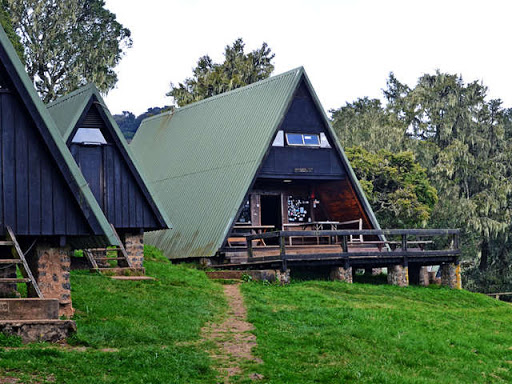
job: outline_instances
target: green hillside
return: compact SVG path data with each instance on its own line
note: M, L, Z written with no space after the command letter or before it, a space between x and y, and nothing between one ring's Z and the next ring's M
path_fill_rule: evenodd
M352 284L322 281L294 282L284 287L255 282L242 284L242 289L248 309L248 320L254 324L258 344L254 352L264 363L245 363L243 377L232 376L231 383L253 383L248 374L259 373L259 383L484 383L512 382L512 306L477 294L438 288L400 288L384 285ZM19 378L22 383L218 383L215 361L206 352L213 349L211 343L201 340L200 332L205 323L225 317L225 300L222 296L222 285L207 279L203 272L154 258L146 264L149 275L157 277L155 281L126 282L84 272L72 272L73 296L79 333L65 346L42 344L20 346L17 339L0 338L0 378Z

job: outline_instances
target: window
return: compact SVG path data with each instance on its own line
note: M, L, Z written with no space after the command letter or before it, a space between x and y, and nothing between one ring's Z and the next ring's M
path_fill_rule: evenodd
M91 145L98 145L107 144L106 140L100 130L96 128L79 128L76 133L72 141L72 143L86 144Z
M320 140L319 135L315 134L308 134L290 133L286 133L287 144L291 146L309 146L320 147Z
M277 147L284 147L284 131L280 130L277 133L273 143L272 146Z

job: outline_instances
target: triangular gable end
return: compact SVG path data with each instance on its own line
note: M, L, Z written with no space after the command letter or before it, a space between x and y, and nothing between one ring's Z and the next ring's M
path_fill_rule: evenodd
M380 227L359 183L317 98L306 74L303 72L301 80L297 83L297 87L281 122L276 128L270 144L245 198L231 226L245 214L250 204L261 205L260 196L250 202L249 196L254 190L259 191L269 188L275 191L287 189L278 183L286 183L288 187L295 183L302 185L296 189L308 190L306 194L316 196L322 201L331 221L332 220L343 222L362 219L364 228L380 229ZM283 202L283 213L290 202ZM261 225L261 217L252 217ZM242 217L242 222L248 219Z
M164 229L168 227L139 173L121 142L125 138L119 138L103 105L96 96L92 95L83 111L74 128L70 130L66 142L107 218L116 228L126 229L133 228L142 228L146 230ZM83 131L88 130L85 142L81 142L79 135ZM96 166L91 167L91 162L102 162ZM105 143L89 142L104 139ZM99 169L104 176L104 180L100 180L100 174ZM101 152L101 156L96 156L95 152ZM94 132L99 131L100 135Z
M0 27L0 65L3 86L0 90L1 102L0 120L2 131L1 143L2 147L1 213L2 224L12 226L16 234L24 235L86 236L100 235L110 244L117 244L117 240L72 159L71 155L58 135L54 126L25 72L4 31ZM98 239L90 239L95 245Z
M150 230L171 228L171 224L164 212L159 206L138 168L123 136L117 124L110 113L97 89L93 84L89 84L48 104L47 108L56 123L65 141L91 188L96 199L110 222L118 229L141 229Z

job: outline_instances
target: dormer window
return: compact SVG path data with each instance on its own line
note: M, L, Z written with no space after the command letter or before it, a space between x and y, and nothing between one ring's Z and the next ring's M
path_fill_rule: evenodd
M71 143L79 144L90 145L102 145L107 144L106 140L101 132L99 128L79 128L76 133Z
M320 147L320 139L318 134L312 134L290 133L286 133L286 141L289 146L299 146Z

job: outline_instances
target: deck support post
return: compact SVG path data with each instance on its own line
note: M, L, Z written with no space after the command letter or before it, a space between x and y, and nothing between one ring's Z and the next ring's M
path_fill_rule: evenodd
M452 263L446 263L441 265L441 285L446 286L452 289L462 289L460 269L460 266L458 262Z
M394 265L388 267L388 277L387 275L388 284L396 285L401 287L405 287L409 285L408 266L400 265Z
M281 284L279 285L285 285L289 284L291 280L290 271L289 269L288 269L284 271L280 270L276 270L275 273L276 280Z
M69 247L55 247L45 244L41 244L36 247L32 260L28 260L38 285L45 299L59 299L59 316L71 317L74 312L72 305L70 282L70 272L71 260L69 256Z
M142 231L139 233L126 233L124 239L124 246L131 265L136 268L142 268L144 259L144 250L143 233Z
M352 273L352 267L345 268L345 267L340 266L336 266L331 269L330 275L330 279L336 281L340 281L348 283L352 283L353 282Z

